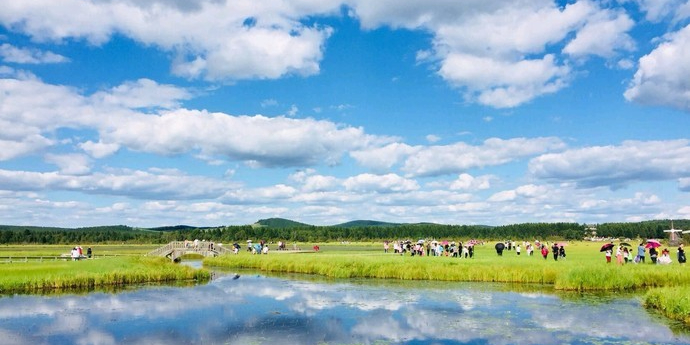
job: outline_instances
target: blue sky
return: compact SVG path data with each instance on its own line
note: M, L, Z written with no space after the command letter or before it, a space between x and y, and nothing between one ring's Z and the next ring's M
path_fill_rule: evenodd
M64 1L33 0L4 3L0 24L0 224L78 226L121 224L144 227L179 224L204 226L250 224L261 218L282 217L317 225L330 225L356 219L457 224L501 224L562 221L592 223L690 217L690 2L678 0L560 1L331 0L255 1L70 0Z

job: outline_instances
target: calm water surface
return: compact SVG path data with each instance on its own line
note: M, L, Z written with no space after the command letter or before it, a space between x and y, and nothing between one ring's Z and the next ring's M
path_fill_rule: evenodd
M0 344L242 344L440 344L690 344L690 336L682 330L674 332L668 321L643 309L638 298L630 296L556 295L550 293L505 291L505 286L488 284L370 281L329 281L318 278L270 277L243 272L238 280L230 275L221 275L208 284L194 287L148 287L116 293L97 292L78 295L0 297Z

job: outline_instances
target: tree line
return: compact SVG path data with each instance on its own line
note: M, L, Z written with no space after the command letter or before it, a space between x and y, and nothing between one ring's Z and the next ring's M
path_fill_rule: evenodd
M356 241L443 239L528 240L580 240L595 233L597 237L616 238L667 238L668 234L663 231L670 228L670 221L647 221L635 223L607 223L592 225L573 223L527 223L498 226L470 225L446 225L425 223L419 224L404 224L392 226L360 226L356 227L316 226L307 225L288 228L281 228L246 225L237 225L201 228L185 226L178 226L149 229L135 228L123 225L68 229L62 228L16 226L0 226L0 244L64 244L87 243L121 243L154 244L197 239L224 243L243 242L250 239L254 240L303 242ZM674 228L690 229L690 220L674 221Z

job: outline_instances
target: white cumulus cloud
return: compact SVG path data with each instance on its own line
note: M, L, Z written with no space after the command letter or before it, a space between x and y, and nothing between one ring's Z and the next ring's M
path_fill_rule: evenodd
M64 63L69 61L69 59L61 55L48 51L43 51L36 49L17 47L7 43L0 44L0 58L8 63L30 64Z
M300 20L308 16L331 13L339 10L339 2L330 1L316 2L305 1L293 2L258 1L249 0L235 1L194 1L182 6L176 2L154 1L141 2L125 0L100 1L69 0L58 2L39 0L35 1L20 1L5 3L0 18L0 23L32 37L35 41L59 41L73 39L84 39L95 45L104 44L114 35L123 35L135 41L160 48L175 55L172 70L179 75L191 78L202 78L210 80L232 80L254 78L278 78L288 74L311 75L319 72L319 63L323 55L323 46L332 29L324 26L303 24Z
M561 153L548 153L532 159L529 164L529 171L534 177L555 181L572 181L583 187L607 186L613 188L619 188L634 182L671 180L690 176L690 140L681 140L655 141L625 141L619 145L595 146L568 150Z
M638 69L635 74L633 80L624 94L627 100L644 104L669 106L686 111L690 111L690 63L690 24L676 32L666 35L661 43L652 51L639 59Z
M343 184L347 190L384 193L397 192L403 192L416 190L420 188L419 184L416 181L399 176L400 175L392 174L379 175L369 174L362 174L352 177L346 179Z
M551 137L543 138L520 138L508 139L492 138L485 140L479 147L460 142L454 144L441 146L432 146L418 149L405 160L402 170L413 176L436 176L445 174L460 173L472 168L479 168L489 166L499 165L546 152L563 149L565 145L560 139Z

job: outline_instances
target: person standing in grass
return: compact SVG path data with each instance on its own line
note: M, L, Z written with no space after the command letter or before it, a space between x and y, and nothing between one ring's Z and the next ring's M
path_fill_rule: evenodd
M607 248L605 252L606 262L608 263L612 262L611 261L612 252L610 248L608 250Z
M624 247L623 250L623 256L624 262L626 265L629 261L629 256L630 254L627 247Z
M661 265L670 264L671 262L671 260L668 249L663 249L660 257L658 258L657 263Z
M644 263L645 261L645 250L644 243L640 243L640 244L638 247L638 251L639 263Z
M544 259L546 260L548 256L548 249L546 245L542 245L541 248L541 253Z
M619 246L617 247L616 256L618 266L623 264L623 254L621 246Z
M559 256L564 260L566 256L565 249L563 244L561 244L561 246L559 248Z
M684 245L682 244L680 244L678 248L678 260L679 264L683 264L686 262L686 258L684 250Z
M554 243L552 247L552 252L554 261L557 261L558 259L559 251L558 244L554 242Z
M657 260L658 253L656 249L657 248L652 247L649 251L650 257L652 264L656 264Z
M521 249L519 244L517 244L516 247L515 246L517 256L520 256L521 252Z

